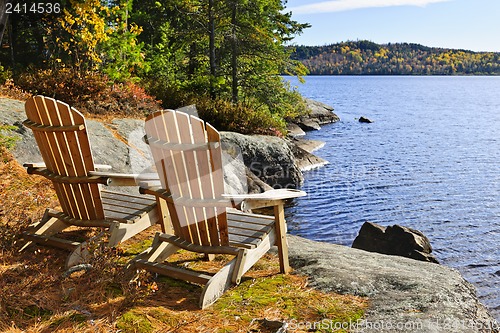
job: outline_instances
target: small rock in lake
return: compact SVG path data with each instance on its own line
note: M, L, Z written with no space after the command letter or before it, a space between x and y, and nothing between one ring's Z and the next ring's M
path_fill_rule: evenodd
M372 123L374 122L370 119L363 116L362 115L359 119L359 122L362 123Z

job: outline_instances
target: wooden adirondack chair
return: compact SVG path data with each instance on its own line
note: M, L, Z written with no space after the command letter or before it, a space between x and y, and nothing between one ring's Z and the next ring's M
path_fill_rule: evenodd
M43 159L44 163L26 163L28 174L39 174L51 180L63 211L47 209L41 221L33 225L23 236L28 242L21 251L33 242L67 249L72 251L66 262L67 267L83 262L88 254L87 241L79 243L55 236L70 226L89 227L100 227L106 229L99 237L109 234L107 245L112 247L124 241L158 222L159 218L154 197L142 195L130 195L100 190L100 184L117 186L122 185L137 186L135 175L114 174L94 171L98 165L94 164L87 133L85 120L82 114L62 102L42 96L36 96L27 100L25 106L27 119L23 124L32 130ZM99 166L104 169L112 169L108 166Z
M284 213L284 200L305 195L305 192L296 190L274 190L259 194L230 196L224 195L221 146L219 133L210 125L195 117L181 112L168 110L156 112L146 119L146 134L161 182L159 188L146 188L141 186L141 192L152 194L166 201L171 220L163 220L163 232L156 235L151 248L134 260L136 266L153 272L194 283L204 285L199 305L204 308L215 302L232 284L238 284L243 274L249 269L274 245L278 245L281 272L286 274L289 270ZM170 256L181 249L207 255L222 254L235 255L233 259L213 276L204 273L187 270L162 263ZM247 213L233 208L235 202L245 199L239 206L246 209L274 206L274 216L270 216Z

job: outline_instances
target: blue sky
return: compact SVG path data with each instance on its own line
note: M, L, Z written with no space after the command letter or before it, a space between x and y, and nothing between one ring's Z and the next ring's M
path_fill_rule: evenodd
M500 0L317 0L288 0L287 11L292 11L294 19L302 23L307 22L313 25L293 41L297 44L312 45L324 45L349 40L370 40L377 43L398 42L407 42L423 44L427 46L464 49L476 51L491 51L500 52Z

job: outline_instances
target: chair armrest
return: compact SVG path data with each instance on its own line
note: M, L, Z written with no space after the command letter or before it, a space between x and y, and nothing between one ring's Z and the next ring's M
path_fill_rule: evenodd
M158 175L155 173L141 174L128 174L112 173L100 171L90 171L87 176L62 176L53 173L46 168L45 163L41 162L42 163L26 163L22 165L27 168L28 174L37 174L45 177L52 181L60 183L78 184L81 183L98 183L111 186L136 186L141 181L158 179ZM106 168L111 166L98 165Z
M140 186L139 189L139 191L141 194L145 194L154 195L155 197L159 197L163 199L168 200L172 198L171 193L165 190L160 187L148 187L150 188Z
M259 208L275 206L281 203L285 200L305 196L306 192L300 190L292 189L274 189L276 190L271 190L260 193L252 194L238 194L232 195L228 194L224 194L223 197L230 199L234 201L241 201L241 210L247 210Z
M94 168L97 170L106 171L112 170L112 166L103 164L94 164Z
M35 168L33 169L41 168L45 168L46 166L44 162L38 162L36 163L25 163L24 162L23 167L28 168Z
M46 164L43 162L39 162L35 163L27 163L23 164L24 167L31 168L46 168ZM110 170L112 169L112 166L103 164L96 164L94 165L95 169L99 169L103 171Z
M137 184L136 177L139 175L135 174L127 174L113 173L97 171L90 171L88 175L101 177L109 179L108 180L106 185L115 186L136 186Z
M153 190L155 191L161 188L161 183L159 179L149 179L147 180L141 180L139 183L139 187L142 188L149 190Z
M52 172L46 168L35 166L41 164L35 164L24 164L25 167L27 167L27 174L35 174L43 176L48 179L56 183L73 184L85 184L96 183L101 184L108 185L108 178L99 175L79 176L65 176L57 174Z
M97 171L90 171L88 175L93 176L103 177L108 179L107 185L114 186L137 186L137 184L144 180L154 179L158 178L157 174L129 174L113 173Z

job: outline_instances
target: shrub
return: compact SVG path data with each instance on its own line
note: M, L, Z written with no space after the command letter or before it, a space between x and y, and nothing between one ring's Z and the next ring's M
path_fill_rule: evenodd
M44 69L46 70L34 70L21 74L15 83L23 89L32 93L48 96L65 102L73 106L90 99L99 99L102 94L105 93L108 83L107 78L94 72L87 72L83 74L76 70L68 68L63 68L59 70Z
M1 64L0 66L0 84L3 85L7 80L11 79L12 75L12 73L9 69L5 69Z
M286 130L286 124L283 119L270 113L267 108L254 109L241 103L235 105L228 101L220 99L212 100L207 97L205 98L197 98L192 101L196 106L200 117L219 130L233 131L245 134L263 134L281 136Z
M134 117L143 117L152 112L161 109L160 102L153 97L147 94L143 88L133 83L129 82L127 83L114 85L106 90L106 93L102 95L99 99L87 100L80 106L89 113L97 115L116 115Z
M129 83L111 85L107 77L96 72L87 72L83 74L79 71L67 68L63 68L59 70L51 70L49 69L32 71L21 75L17 81L17 85L33 94L39 94L54 98L65 102L83 112L98 115L143 116L161 107L154 97L148 95L143 88L133 83Z
M4 84L0 85L0 94L3 96L23 101L29 98L31 95L15 85L13 79L9 79L4 82Z

